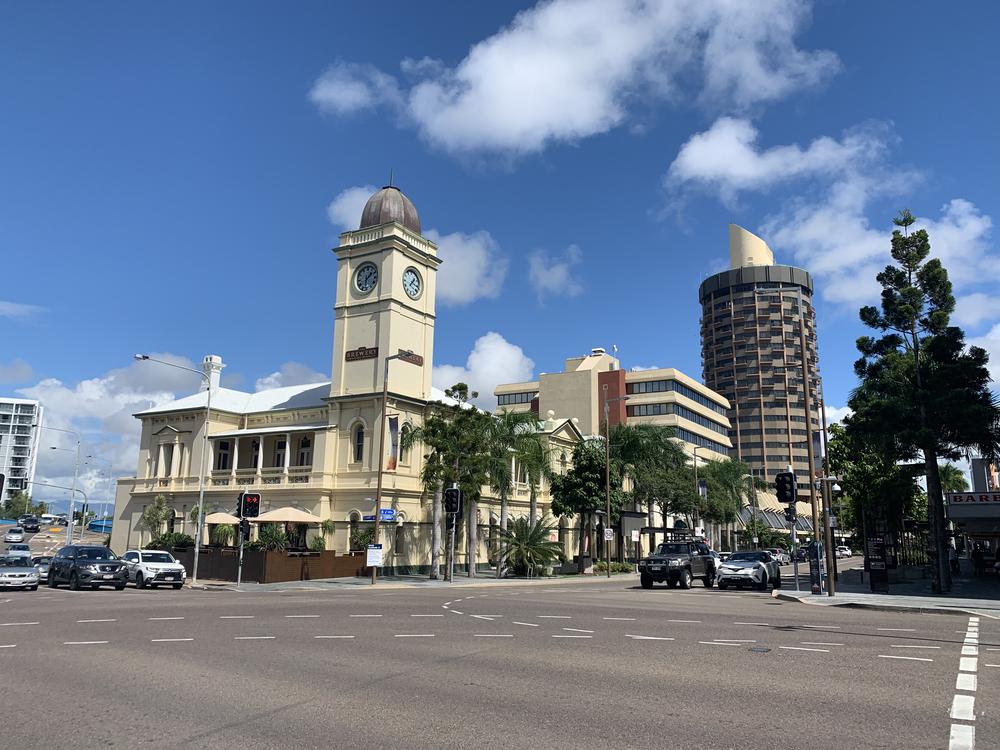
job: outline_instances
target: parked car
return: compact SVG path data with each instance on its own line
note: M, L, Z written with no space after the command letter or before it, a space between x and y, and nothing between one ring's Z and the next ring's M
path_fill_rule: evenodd
M53 556L35 556L31 561L33 565L39 573L39 580L47 583L50 564Z
M32 557L29 545L25 543L9 544L6 555L10 556L28 558Z
M148 586L155 588L162 583L172 585L174 589L180 589L186 577L186 569L169 552L157 550L128 550L122 557L126 573L126 580L134 581L137 588L144 588Z
M124 590L126 583L125 566L109 548L101 546L70 545L60 549L52 559L49 566L48 586L55 589L61 583L68 583L71 590L79 590L81 586L89 586L95 589L103 585L114 586L116 590Z
M10 543L11 542L24 542L24 532L23 528L19 526L16 526L9 529L4 536L4 542Z
M780 548L772 548L767 550L778 563L780 565L789 564L791 561L789 554Z
M760 590L766 590L769 583L777 589L781 587L780 569L777 562L768 550L762 551L740 551L733 553L730 557L721 567L718 573L718 587L723 590L731 586L741 587L752 586Z
M842 545L836 547L835 555L839 558L848 558L852 557L853 553L849 547Z
M706 587L712 587L716 577L716 561L707 545L701 542L688 539L661 543L653 554L640 560L639 565L640 583L643 588L652 588L654 582L665 582L671 587L690 588L694 578L700 578Z
M39 578L37 570L31 565L31 561L22 557L4 556L0 558L0 588L21 588L34 591L38 589Z
M26 518L21 522L21 526L26 533L36 533L40 531L39 521L36 517L32 516Z

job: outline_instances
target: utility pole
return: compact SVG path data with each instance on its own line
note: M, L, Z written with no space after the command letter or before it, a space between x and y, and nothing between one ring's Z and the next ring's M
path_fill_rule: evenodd
M805 315L801 287L798 292L799 334L801 352L800 357L802 374L806 427L809 487L815 551L815 555L819 556L820 534L820 522L814 479L814 456L812 435L810 379L808 366L809 362L805 328ZM820 585L812 587L812 594L820 594L822 590L821 580Z

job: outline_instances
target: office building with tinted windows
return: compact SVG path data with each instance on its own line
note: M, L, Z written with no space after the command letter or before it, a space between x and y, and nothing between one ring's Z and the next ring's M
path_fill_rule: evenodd
M11 498L21 492L31 493L30 483L34 481L39 435L43 409L37 400L0 397L0 472L5 478L2 495L0 495L0 506L6 505Z

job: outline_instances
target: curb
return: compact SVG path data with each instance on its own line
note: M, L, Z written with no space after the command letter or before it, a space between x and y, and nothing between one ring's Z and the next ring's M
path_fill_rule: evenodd
M930 607L902 604L868 603L862 602L829 602L825 597L823 602L812 601L808 598L772 591L772 597L780 600L800 603L812 606L830 606L888 612L899 612L927 614L971 615L988 617L994 619L1000 619L1000 614L992 615L976 609L945 606Z
M369 584L357 583L339 583L333 582L321 587L314 587L318 591L343 590L370 590L374 588L380 590L439 590L444 591L460 588L500 588L516 586L532 586L578 584L593 584L617 580L624 580L635 574L616 574L609 578L603 575L591 576L571 576L548 579L484 579L460 580L450 584L443 582L429 585L425 584L394 582L380 582L373 587ZM184 589L206 591L236 591L235 583L203 584L185 585ZM262 593L276 590L259 588L262 584L247 582L239 592L255 591ZM280 583L288 586L294 586L307 583L322 583L318 581L289 581ZM278 584L264 584L269 586Z

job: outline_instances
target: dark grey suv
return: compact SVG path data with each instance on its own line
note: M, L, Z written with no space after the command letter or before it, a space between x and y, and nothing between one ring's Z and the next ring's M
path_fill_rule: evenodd
M101 546L70 545L60 549L51 560L47 582L49 587L54 588L64 582L69 584L70 589L77 590L86 586L96 589L100 586L113 586L117 590L124 590L126 581L126 572L125 567L109 548Z

